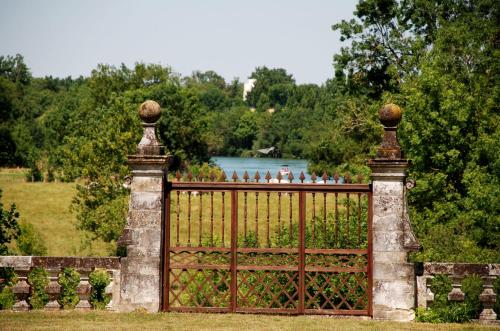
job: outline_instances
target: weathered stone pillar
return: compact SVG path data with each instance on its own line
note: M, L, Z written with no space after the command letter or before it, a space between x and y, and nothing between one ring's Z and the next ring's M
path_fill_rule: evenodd
M381 108L379 112L380 120L384 127L385 132L383 140L375 159L369 160L368 165L372 169L373 201L373 218L372 222L373 238L373 318L390 320L409 321L414 319L414 311L416 299L416 280L413 264L407 261L409 251L418 249L419 245L412 233L406 207L406 172L411 162L403 158L403 154L397 140L397 128L402 116L400 108L392 103Z
M161 236L162 230L163 180L166 169L168 157L162 154L161 147L156 137L155 128L161 112L159 104L153 101L146 101L140 106L139 113L144 129L143 137L138 145L136 155L128 156L129 164L132 170L131 194L126 228L119 241L119 245L126 247L126 257L122 259L121 281L121 292L118 310L123 311L131 311L137 309L145 309L151 312L156 312L160 309L161 287Z

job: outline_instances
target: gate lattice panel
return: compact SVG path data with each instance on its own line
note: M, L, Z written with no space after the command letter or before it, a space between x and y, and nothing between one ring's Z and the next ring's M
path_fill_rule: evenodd
M214 182L212 177L211 182L175 181L166 185L163 285L163 311L279 313L296 314L334 314L371 315L371 186L364 184L340 184L270 183L248 182L248 178L243 182Z

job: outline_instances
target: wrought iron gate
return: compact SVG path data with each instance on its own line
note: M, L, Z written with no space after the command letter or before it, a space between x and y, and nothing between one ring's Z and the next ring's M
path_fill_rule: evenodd
M259 182L260 178L258 172L251 183L246 172L241 183L233 173L233 182L226 182L225 174L216 182L214 176L204 179L202 174L195 182L192 175L188 175L187 180L168 182L165 189L165 220L163 254L163 311L276 313L297 314L331 314L372 315L371 240L371 186L366 184L338 184L338 175L333 184L328 184L325 177L322 183L306 183L301 173L300 183L292 183L293 175L289 176L287 182L272 183L269 172L264 183Z

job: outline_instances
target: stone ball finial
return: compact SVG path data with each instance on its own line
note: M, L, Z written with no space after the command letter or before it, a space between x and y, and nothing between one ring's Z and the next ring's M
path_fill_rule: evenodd
M379 111L379 119L382 124L386 127L396 127L400 122L402 118L402 112L400 107L395 104L391 103L384 105Z
M156 102L152 100L147 100L140 105L139 110L139 115L141 119L144 123L155 123L160 117L161 113L161 109L160 105Z

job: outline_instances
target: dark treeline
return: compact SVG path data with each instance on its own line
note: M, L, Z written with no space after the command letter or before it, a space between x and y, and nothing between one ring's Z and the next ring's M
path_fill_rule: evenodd
M80 177L85 184L79 186L74 205L81 227L108 241L116 240L122 229L127 207L127 192L122 185L123 177L129 173L125 155L133 153L142 132L136 108L147 98L161 103L163 113L158 126L161 141L175 157L174 169L208 162L210 155L252 156L257 149L277 146L284 157L307 158L311 172L368 172L365 163L380 142L381 128L377 118L377 110L383 103L394 102L403 107L404 115L399 131L400 142L413 164L410 175L417 180L417 187L410 192L412 222L424 248L415 258L421 260L476 261L500 261L500 186L499 75L499 3L493 0L460 1L456 0L366 0L358 3L353 20L339 22L333 26L349 44L334 56L333 77L321 85L296 83L293 76L284 69L259 67L249 76L257 80L254 88L243 102L243 83L237 80L227 82L214 71L194 72L191 76L181 77L168 67L139 63L132 68L98 65L87 78L33 78L21 55L0 57L0 166L21 166L30 168L30 179L40 179L43 172L50 179L72 181Z

